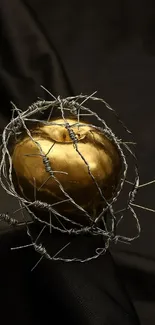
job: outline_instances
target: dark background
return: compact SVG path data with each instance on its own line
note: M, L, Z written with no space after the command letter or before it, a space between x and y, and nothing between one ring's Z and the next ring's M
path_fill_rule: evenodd
M155 144L154 140L155 116L155 1L142 1L113 0L105 1L87 1L13 0L0 0L0 124L1 130L11 117L11 111L10 100L14 101L19 108L24 109L39 97L49 98L40 88L41 83L55 95L67 96L81 93L90 95L93 91L98 90L97 95L104 98L120 115L122 119L133 133L135 139L138 144L137 149L140 173L142 184L155 178L154 166L155 158ZM133 318L131 325L136 321L136 313L142 325L155 323L155 214L139 209L138 214L142 229L140 238L131 245L119 244L112 248L111 252L115 261L115 266L110 256L103 257L104 261L84 266L51 266L45 261L37 271L37 276L28 277L29 271L33 263L33 252L27 251L21 252L12 257L8 249L13 242L19 245L23 241L26 235L11 230L1 223L0 249L2 256L2 277L4 295L12 297L9 307L12 311L17 324L23 318L23 323L29 318L29 325L42 320L38 312L43 296L46 291L46 302L42 312L42 319L47 320L45 316L51 307L51 315L59 309L57 303L62 295L60 306L69 324L130 324L113 301L114 296ZM140 190L136 203L155 208L154 198L155 184ZM16 203L0 189L0 212L8 212L15 209ZM32 307L34 303L32 289L41 291L40 301L36 301L35 308ZM57 278L57 271L60 278L66 287L57 283L52 291L53 285L52 278ZM117 288L115 276L108 271L115 268L121 283ZM124 232L133 227L129 219L122 226ZM101 279L93 283L94 276L101 272L105 280ZM86 287L84 291L74 287L75 283L83 283ZM42 288L38 287L40 277L47 278ZM2 313L3 324L7 324L6 317L11 317L6 313ZM109 291L112 299L108 301L105 297L105 290ZM86 297L93 295L91 299L90 305ZM103 118L105 111L99 111ZM22 282L21 286L14 284L18 282ZM31 290L25 291L25 286ZM20 301L20 295L25 299ZM65 273L65 280L61 278ZM69 300L65 300L65 294ZM88 282L88 273L90 277Z

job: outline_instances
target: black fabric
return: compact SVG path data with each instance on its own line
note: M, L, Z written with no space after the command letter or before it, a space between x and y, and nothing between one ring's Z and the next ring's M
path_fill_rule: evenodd
M1 129L11 115L10 100L14 101L19 108L24 109L39 96L45 98L49 97L40 88L41 83L55 95L61 94L63 96L81 93L91 93L95 90L120 113L121 117L132 131L138 144L138 152L139 164L142 182L154 179L154 156L155 145L153 140L155 120L154 97L155 71L155 10L153 1L106 1L83 1L17 0L0 0L0 35L1 39L0 58L0 71ZM0 238L1 264L0 273L2 292L0 300L2 324L13 323L44 324L48 322L48 315L53 323L53 316L57 315L57 323L63 320L70 324L138 324L137 315L141 325L147 324L152 325L155 321L155 295L154 291L155 275L154 214L138 210L142 231L140 239L129 246L124 244L115 245L111 250L115 263L108 253L100 259L86 265L68 264L56 264L43 260L34 273L29 272L37 255L29 248L15 253L10 252L9 248L15 245L25 244L27 238L23 231L8 230L7 225L2 225ZM141 190L137 200L143 205L154 207L154 185ZM0 189L0 212L13 211L17 204ZM134 231L133 225L129 218L122 226L122 232ZM105 113L102 109L99 113L104 117ZM89 247L90 243L86 241L85 245Z
M108 252L103 259L99 259L86 264L51 262L47 260L43 260L32 273L31 270L40 257L37 255L31 247L22 250L10 251L10 247L14 247L31 243L24 230L1 233L0 242L1 267L0 271L1 281L1 308L0 312L2 325L10 322L18 324L46 324L51 323L58 324L62 322L69 324L123 324L127 325L134 324L139 324L136 314L119 278L112 259ZM78 252L82 253L83 249L87 250L87 254L92 254L92 249L95 244L91 238L76 238L72 248L72 252L68 250L66 254L73 254ZM53 234L52 241L53 253L59 250L63 246L65 237Z

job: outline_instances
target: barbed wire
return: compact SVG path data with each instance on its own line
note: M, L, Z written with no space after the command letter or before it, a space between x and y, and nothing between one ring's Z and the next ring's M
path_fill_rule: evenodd
M32 222L36 221L45 226L50 228L51 238L53 229L62 233L75 236L88 234L92 236L100 236L103 240L104 247L97 248L93 256L85 258L70 257L66 258L57 256L69 245L63 247L56 256L51 256L43 245L37 242L30 233L30 229L27 228L27 233L31 240L31 245L41 256L40 262L43 257L54 261L75 262L87 262L104 254L109 247L111 241L115 243L120 242L130 243L139 237L141 230L138 218L134 208L140 206L135 204L135 201L138 189L144 185L140 185L137 159L135 154L129 146L136 143L132 140L126 141L118 138L104 120L95 112L84 105L89 100L103 104L109 111L113 113L125 131L131 135L131 133L121 120L116 112L101 98L93 97L96 92L89 96L85 95L63 98L59 96L56 99L51 93L52 99L51 101L40 100L34 103L24 112L20 111L12 102L13 108L13 112L12 119L4 129L1 138L2 145L1 148L2 156L0 164L0 184L7 193L20 201L20 208L13 212L13 216L3 213L0 214L0 220L14 226L24 225L24 221L21 223L14 217L17 212L26 210L32 218ZM29 128L28 123L36 125L51 125L64 126L72 143L74 148L84 163L91 178L94 183L103 203L102 211L94 219L91 213L78 204L66 191L57 177L57 173L66 173L62 171L54 171L47 156L49 152L54 147L54 143L46 154L39 143L33 136L33 132ZM56 182L65 199L59 202L52 204L38 200L31 201L24 196L19 195L16 191L12 176L13 172L12 152L10 148L10 143L13 137L15 142L20 139L21 134L24 134L31 139L39 151L38 155L34 154L34 156L40 156L44 165L45 170L49 177L46 181L51 178ZM79 148L79 140L74 131L75 125L79 128L85 124L93 130L87 132L100 132L110 140L116 147L120 157L122 168L119 182L110 200L106 199L103 192L93 174L87 161ZM78 222L57 211L57 205L65 201L70 202L75 208L87 218L89 225L85 226ZM130 237L119 235L117 229L120 223L128 211L136 222L136 232L134 236ZM130 183L132 188L129 192L127 202L124 204L125 208L119 210L115 210L115 206L126 183ZM133 161L134 172L133 176L135 180L132 182L127 181L127 173L129 166L125 150L127 150ZM39 218L37 214L32 211L31 207L40 209L50 215L49 221ZM80 120L83 116L88 118L93 116L100 125L89 123L86 124ZM54 109L58 111L60 116L63 120L63 123L56 122L51 120ZM69 123L65 114L70 114L74 118L74 123ZM49 116L44 120L44 113L48 110L50 110ZM41 113L41 119L32 116ZM52 221L54 217L58 221L57 226ZM25 223L26 227L30 227L29 223ZM17 247L11 249L18 249L23 247ZM32 156L29 152L27 155ZM41 186L43 188L44 182Z

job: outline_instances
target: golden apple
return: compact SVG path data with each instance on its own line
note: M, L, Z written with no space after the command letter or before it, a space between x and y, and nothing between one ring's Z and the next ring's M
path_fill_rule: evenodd
M52 204L61 202L68 199L61 190L56 178L62 185L65 191L72 197L74 201L85 209L93 216L93 211L105 203L98 190L93 178L94 177L104 196L107 200L111 198L115 190L119 180L121 168L121 161L119 153L114 143L107 138L104 134L84 122L82 126L72 126L71 128L74 132L78 140L77 145L78 151L74 146L68 131L64 125L63 119L57 119L52 121L62 125L49 125L37 127L31 131L34 141L27 135L16 144L13 149L12 158L14 172L15 176L14 180L20 194L32 201L36 199ZM77 208L70 202L68 201L53 206L59 212L72 217L78 213ZM43 156L49 159L50 165L56 179L52 177L47 171L47 162L45 167L43 160ZM75 119L67 118L67 122L71 125L75 123ZM92 178L88 171L88 165L93 176ZM80 151L82 156L78 155Z

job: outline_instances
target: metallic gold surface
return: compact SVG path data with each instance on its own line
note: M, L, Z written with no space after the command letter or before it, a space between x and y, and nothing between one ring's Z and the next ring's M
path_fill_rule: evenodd
M41 147L44 154L49 158L52 170L65 172L68 174L56 173L54 174L63 186L65 191L80 205L89 211L100 205L102 200L97 188L88 172L88 168L74 147L67 130L65 126L49 125L38 127L32 131L33 138ZM65 197L55 180L47 173L37 144L26 135L25 138L20 141L15 145L12 156L13 166L16 177L14 178L19 192L24 196L34 201L34 186L36 183L36 199L49 203L55 203L65 199ZM101 188L106 199L111 197L118 183L119 175L121 168L121 164L119 155L115 145L102 134L85 124L85 126L77 127L71 127L79 140L77 145L79 150L89 165L90 169L98 184ZM70 203L63 203L55 206L58 211L64 214L76 214L77 212L74 206ZM64 124L63 119L58 119L54 122ZM75 120L68 119L68 123L74 124ZM50 151L50 149L53 143L53 147Z

